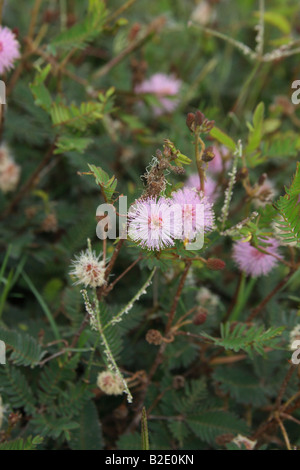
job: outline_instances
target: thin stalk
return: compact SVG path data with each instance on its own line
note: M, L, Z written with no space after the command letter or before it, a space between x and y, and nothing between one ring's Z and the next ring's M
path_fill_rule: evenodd
M199 176L200 180L200 189L204 194L205 186L205 172L203 168L203 163L202 159L205 149L205 145L203 141L200 137L199 133L195 133L195 157Z

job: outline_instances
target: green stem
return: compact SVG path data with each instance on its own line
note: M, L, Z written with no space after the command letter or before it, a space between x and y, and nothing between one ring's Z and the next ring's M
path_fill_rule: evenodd
M246 282L246 274L244 273L243 272L242 276L237 297L237 301L235 306L229 318L229 322L237 321L239 320L240 314L246 305L250 295L256 282L256 278L250 278L250 279L247 285Z
M129 312L129 311L137 300L145 293L148 286L149 286L156 271L155 267L150 274L150 275L147 280L139 290L137 293L130 301L118 314L114 316L112 320L105 325L103 329L104 330L111 325L113 325L121 321L123 315Z
M99 302L97 298L96 288L94 291L94 296L95 310L99 332L107 359L109 364L111 368L122 381L123 382L124 390L127 395L127 401L132 404L133 398L126 382L121 373L115 360L108 342L104 333L105 328L102 324L100 310Z
M142 450L150 450L149 441L148 427L147 418L147 413L145 407L143 407L142 412L141 426L142 428Z

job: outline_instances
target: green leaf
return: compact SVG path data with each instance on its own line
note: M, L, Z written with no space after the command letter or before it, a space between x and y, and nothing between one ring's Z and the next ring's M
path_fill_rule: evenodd
M46 353L42 351L42 349L38 342L32 337L27 334L23 332L10 331L2 328L0 328L0 340L4 341L5 344L11 348L12 348L12 352L10 356L10 360L13 364L25 366L31 366L33 368L37 366Z
M239 323L233 327L231 322L221 324L221 338L215 338L205 333L202 333L203 336L210 340L216 345L222 347L226 350L232 350L236 352L243 350L248 353L250 357L253 357L254 351L260 355L264 355L264 348L269 347L276 348L279 340L276 337L281 336L285 328L286 327L272 327L267 330L262 326L259 327L255 325L250 327L246 324Z
M95 178L98 185L102 188L103 192L106 197L108 202L111 201L113 195L115 191L117 185L117 181L114 176L110 177L109 176L101 167L97 167L93 165L88 164L89 168L93 174Z
M259 147L263 134L264 113L265 109L264 103L260 102L257 106L254 112L253 119L253 126L249 122L248 125L250 131L248 139L248 144L245 150L246 154L250 154L255 151Z
M61 135L57 141L56 146L55 154L59 154L74 151L82 154L93 142L93 139L90 138L80 137L72 135Z
M52 104L52 98L50 93L46 87L44 83L49 74L51 70L51 65L49 64L36 75L34 81L30 84L30 88L35 99L35 104L40 107L49 112Z
M214 444L217 436L224 434L239 434L247 435L248 429L246 423L242 421L233 414L222 410L210 410L199 413L195 410L194 414L188 417L187 423L189 427L201 440L210 444Z
M224 145L229 149L233 151L237 150L236 149L236 143L226 134L223 131L216 127L213 127L210 133L211 138L212 137L220 143Z
M268 11L264 13L264 21L274 26L280 30L283 34L289 35L291 31L291 25L289 21L281 14L275 11Z
M103 440L101 426L100 424L96 406L92 401L91 401L86 404L81 413L79 419L79 428L71 432L71 436L70 447L74 450L103 450Z
M25 377L19 369L7 365L0 368L0 389L1 393L7 395L10 405L15 409L24 407L25 410L30 414L34 412L36 404L36 400L28 383Z
M264 406L267 402L267 398L261 383L259 383L259 379L256 377L249 371L241 367L236 366L234 367L217 367L213 375L214 380L219 383L221 390L232 397L237 403L246 404L250 404L254 406Z
M286 194L280 197L278 201L274 205L274 207L280 215L280 218L276 221L279 232L279 236L283 239L285 243L296 243L299 247L300 241L300 200L299 202L300 194L300 162L298 162L295 176L291 185L289 188L285 188Z
M23 451L36 450L37 446L41 444L42 444L44 439L40 436L35 436L33 439L30 435L26 440L22 438L18 438L18 439L0 444L0 451L4 450L5 451Z
M57 48L82 48L97 37L103 30L103 29L107 15L107 9L104 1L100 0L89 0L89 5L88 12L85 16L85 19L80 23L76 23L75 25L59 34L51 43L50 47L55 50Z

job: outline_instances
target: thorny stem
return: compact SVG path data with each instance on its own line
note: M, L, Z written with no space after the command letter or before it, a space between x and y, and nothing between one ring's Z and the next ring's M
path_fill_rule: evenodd
M277 285L262 301L257 307L253 309L250 315L247 320L249 322L253 321L253 320L264 308L273 297L275 295L286 285L294 273L296 269L291 269L289 273L284 277L284 279L280 281Z
M101 78L107 74L113 68L126 58L130 54L137 49L142 46L145 41L154 33L159 32L163 27L166 21L165 17L159 17L153 21L142 35L132 42L118 55L112 59L99 70L93 74L93 79L97 79Z
M169 318L166 327L165 331L166 335L170 332L176 311L179 300L186 280L189 270L193 261L190 260L186 262L186 265L179 284L177 290L171 309L169 314Z
M117 244L111 259L106 269L105 274L105 279L107 280L114 265L121 249L125 241L124 239L120 239L118 243Z
M290 408L291 403L296 400L300 396L300 392L297 393L286 402L285 404L281 405L281 402L286 389L291 378L296 368L295 365L291 365L285 377L281 386L276 400L275 409L264 423L261 424L257 431L253 434L252 438L257 439L271 428L277 427L275 426L279 424L278 418L280 415L284 418L286 417L280 413L284 411L286 415L287 415L295 409L299 408L300 403L296 402L296 405ZM282 427L280 425L281 429L282 431Z
M120 275L105 289L104 293L105 297L115 286L129 271L133 269L138 262L142 259L142 254L140 254L138 258Z
M108 265L105 272L105 280L107 280L110 274L117 259L121 249L125 241L125 239L120 239L116 246L116 247ZM97 288L97 294L98 300L101 300L101 298L105 291L105 284L104 286Z
M146 281L136 294L124 308L122 308L120 312L115 316L103 327L103 331L109 326L119 322L124 314L125 314L131 309L135 302L139 299L141 295L145 294L147 288L151 283L154 273L155 275L156 268L154 268L150 274L150 275Z
M118 376L122 381L123 382L124 390L127 395L127 399L129 403L131 403L133 399L133 398L127 384L120 371L115 360L111 350L108 342L104 333L104 328L102 324L99 305L99 301L96 300L97 298L96 289L95 291L95 298L96 301L95 310L97 321L98 328L99 332L105 352L107 356L107 359L111 367Z
M292 364L289 369L285 377L278 394L276 401L276 407L278 410L281 405L281 402L287 387L290 380L291 380L292 376L296 369L296 365Z
M205 145L203 141L200 137L199 132L195 132L195 157L199 176L200 180L200 189L204 194L205 186L205 173L203 167L203 163L202 159L205 149ZM199 147L200 145L201 149Z
M127 433L134 431L140 422L142 410L144 405L144 401L147 393L148 388L155 373L162 361L165 350L167 346L167 342L164 341L161 345L150 370L147 378L147 382L143 391L141 395L139 403L136 409L135 415L132 421L125 432ZM188 260L177 290L171 310L165 332L168 334L171 328L172 324L180 297L183 288L190 268L193 261Z
M280 418L278 413L275 414L275 419L276 419L278 423L284 438L286 445L286 446L288 450L292 450L291 446L287 433L283 424Z
M126 2L119 8L108 17L106 23L109 23L116 19L119 16L126 10L132 6L137 0L129 0Z
M89 323L90 314L88 313L87 312L80 326L75 335L71 344L71 348L74 348L77 344L81 335L81 334Z
M130 424L126 430L126 434L134 431L140 422L142 410L144 405L145 398L148 390L148 388L155 373L160 364L161 364L164 352L167 346L167 343L163 342L161 345L154 361L148 375L144 390L142 391L140 399L138 404L136 410L134 417Z
M225 199L224 204L221 211L221 217L220 215L219 220L221 223L221 232L223 232L228 218L231 200L232 200L233 190L236 180L236 176L238 164L238 161L239 157L242 157L242 144L240 140L239 140L236 148L234 162L233 161L233 166L231 171L229 174L230 178L228 186L225 193Z
M4 4L4 0L0 0L0 25L2 24L3 8Z
M28 37L31 39L32 39L34 35L34 31L40 8L42 3L42 0L36 0L33 8L31 14L31 20L28 33Z

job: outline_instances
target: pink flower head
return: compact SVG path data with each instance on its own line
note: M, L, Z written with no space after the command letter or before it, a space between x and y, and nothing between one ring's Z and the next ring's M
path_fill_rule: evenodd
M229 168L230 164L229 160L225 161L222 159L229 153L228 149L224 146L219 147L215 146L213 146L213 152L215 156L213 160L212 161L208 163L208 170L210 173L217 174L222 173L223 169L227 170Z
M20 46L14 34L8 27L4 27L0 26L0 75L7 71L13 68L14 61L20 57L20 52L19 50Z
M173 204L178 205L180 210L182 211L182 214L178 214L178 218L182 218L181 226L182 226L180 237L184 240L190 241L194 239L197 233L201 231L206 232L212 229L214 221L214 214L212 209L212 205L205 196L201 197L199 193L195 190L187 188L184 188L175 192L172 196ZM177 217L176 210L175 213Z
M217 188L217 183L211 178L207 176L206 178L205 185L204 194L207 198L212 205L216 200L219 194L219 192ZM195 173L190 176L186 182L185 186L188 188L195 189L200 192L200 181L198 173Z
M266 246L262 246L259 248L271 254L267 254L254 247L248 242L239 241L234 244L233 251L233 258L240 269L252 277L258 277L264 275L266 275L277 265L278 261L274 256L280 257L277 249L279 245L278 241L272 238L268 238L265 242L268 244Z
M150 250L161 250L169 246L174 246L174 238L177 238L181 225L180 220L174 216L174 212L170 204L170 200L163 198L157 200L153 198L147 198L149 199L136 201L129 210L128 215L129 222L128 231L130 238L140 245L143 248Z
M142 93L147 93L156 95L162 107L155 106L153 109L156 116L158 116L164 113L169 113L173 112L176 108L178 104L178 100L167 98L170 97L175 97L179 92L182 82L176 78L172 75L168 75L159 73L153 75L148 79L139 84L135 88L135 92L139 94Z

